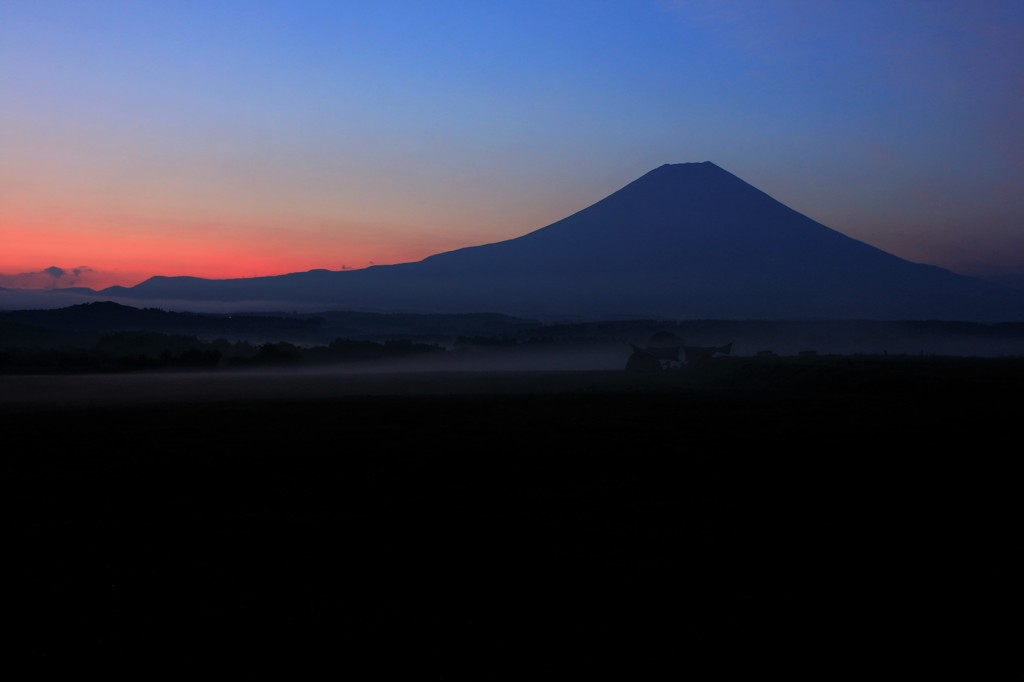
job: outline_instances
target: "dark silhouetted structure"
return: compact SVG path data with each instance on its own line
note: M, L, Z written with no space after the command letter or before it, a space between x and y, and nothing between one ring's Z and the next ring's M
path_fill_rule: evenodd
M691 365L699 364L710 360L716 357L724 355L730 355L733 342L728 343L720 346L705 347L699 346L683 346L683 350L685 358L686 364Z
M664 368L668 368L680 365L680 350L684 341L674 333L666 331L660 331L653 334L649 340L646 350L649 354L659 360Z
M632 344L633 352L627 361L626 370L638 372L650 372L664 369L679 368L685 365L690 366L706 362L717 357L731 354L733 342L718 346L686 346L680 337L671 332L659 331L652 335L646 347L642 348Z
M628 359L626 365L626 370L632 372L643 373L658 372L663 370L661 361L647 350L632 344L633 352Z

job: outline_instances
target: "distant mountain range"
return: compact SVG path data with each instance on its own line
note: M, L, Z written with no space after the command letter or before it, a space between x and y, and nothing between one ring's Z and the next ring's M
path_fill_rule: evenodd
M548 319L621 319L643 317L674 319L833 319L1013 321L1024 320L1024 294L988 281L958 275L938 267L910 262L837 232L793 210L711 162L662 165L596 203L553 224L514 239L437 254L418 262L347 271L318 270L270 277L218 280L189 277L154 277L132 288L112 287L95 295L125 302L169 302L206 309L212 304L284 308L452 313L488 312Z

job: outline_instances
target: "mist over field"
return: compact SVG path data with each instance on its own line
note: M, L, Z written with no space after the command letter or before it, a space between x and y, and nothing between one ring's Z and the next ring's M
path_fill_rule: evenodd
M501 314L437 314L348 311L199 313L93 302L60 308L0 311L0 413L7 447L3 460L17 521L9 545L18 591L10 606L20 648L36 659L93 655L153 658L186 631L194 649L215 657L248 655L256 644L281 652L341 651L354 667L472 677L496 659L525 676L551 658L575 670L660 671L664 655L638 662L631 652L655 649L719 665L780 651L794 641L839 655L865 630L899 648L954 639L959 646L992 636L976 594L1003 590L989 570L1011 529L990 506L1012 498L1005 446L1019 430L1016 396L1024 385L1024 324L873 320L599 320L550 322ZM887 617L893 603L905 610L897 625ZM515 643L525 632L533 643L526 650ZM949 561L950 546L966 559Z

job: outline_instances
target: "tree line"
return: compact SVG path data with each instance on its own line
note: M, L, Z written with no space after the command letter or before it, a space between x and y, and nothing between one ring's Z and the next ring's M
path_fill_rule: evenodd
M339 338L326 345L302 346L285 341L260 343L219 339L208 341L192 336L165 334L150 332L115 332L102 334L91 344L4 344L0 337L0 373L54 372L58 373L151 371L155 370L237 368L255 366L293 365L360 362L446 352L441 346L402 340L374 341Z

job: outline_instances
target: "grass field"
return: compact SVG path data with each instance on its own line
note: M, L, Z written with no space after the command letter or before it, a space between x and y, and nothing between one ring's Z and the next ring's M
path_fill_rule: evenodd
M811 651L862 664L881 656L976 655L1009 639L992 624L1011 582L1008 562L1018 536L1014 514L1024 361L1017 359L838 357L734 359L648 377L612 372L175 375L3 377L0 381L6 488L13 521L7 563L13 570L9 619L18 625L18 649L31 658L219 655L228 658L284 653L409 672L432 679L644 668L667 664L683 671L696 656L728 666L768 655L807 660Z

